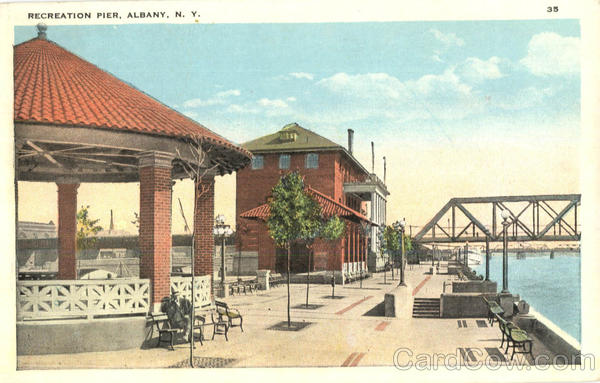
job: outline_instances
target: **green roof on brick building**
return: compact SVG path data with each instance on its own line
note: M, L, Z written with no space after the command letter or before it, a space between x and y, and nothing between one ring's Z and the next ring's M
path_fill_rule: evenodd
M272 134L261 137L245 143L240 146L251 152L262 152L275 151L273 152L290 151L319 150L343 150L344 148L340 145L322 136L302 127L296 123L292 123L285 126L279 131Z

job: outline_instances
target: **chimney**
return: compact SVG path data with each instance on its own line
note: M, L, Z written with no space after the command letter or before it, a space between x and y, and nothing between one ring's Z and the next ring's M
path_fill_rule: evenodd
M113 213L113 212L112 208L110 211L110 223L109 232L115 231L114 230Z
M348 129L348 150L351 155L353 155L353 138L354 132L352 129Z
M371 140L372 157L372 172L374 175L375 171L375 157L374 146L374 142L372 141Z
M386 158L384 155L383 160L383 182L385 186L386 183Z
M47 26L43 23L38 23L37 26L38 34L38 38L44 40L46 40L46 34Z

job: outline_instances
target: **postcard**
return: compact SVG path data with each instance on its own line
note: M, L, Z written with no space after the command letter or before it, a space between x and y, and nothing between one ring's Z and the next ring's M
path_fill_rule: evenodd
M456 2L262 1L214 2L22 2L1 4L3 61L2 96L6 254L3 292L8 303L3 370L15 380L29 380L50 370L70 379L79 379L76 370L92 371L100 377L144 376L154 379L188 376L266 379L313 377L356 380L368 378L436 380L561 381L598 379L595 357L600 340L596 327L597 308L598 156L598 1Z

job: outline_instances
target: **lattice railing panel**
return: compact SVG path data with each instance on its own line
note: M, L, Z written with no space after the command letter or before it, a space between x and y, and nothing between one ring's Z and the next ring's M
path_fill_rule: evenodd
M122 280L84 281L56 280L48 281L21 281L17 282L18 298L17 316L19 320L29 320L54 318L85 317L90 318L101 315L130 314L146 314L149 310L149 281L140 279L124 279Z
M194 277L195 287L194 286L195 300L195 306L198 307L207 305L211 303L211 275L206 275L204 276L198 276ZM191 277L179 277L171 276L171 293L177 292L180 297L184 297L191 300Z

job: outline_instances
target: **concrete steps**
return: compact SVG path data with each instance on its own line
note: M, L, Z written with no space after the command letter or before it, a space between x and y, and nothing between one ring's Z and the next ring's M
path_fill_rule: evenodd
M412 314L413 318L440 318L440 298L414 298L413 307L413 312Z

